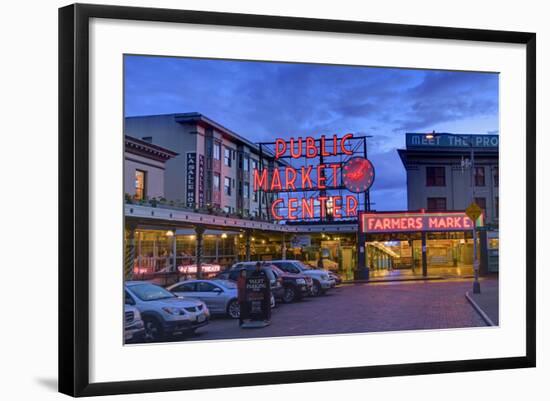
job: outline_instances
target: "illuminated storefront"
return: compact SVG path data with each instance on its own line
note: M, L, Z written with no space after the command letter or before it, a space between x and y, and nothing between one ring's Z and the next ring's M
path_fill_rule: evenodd
M423 211L417 212L406 211L402 212L367 212L360 215L360 251L361 256L359 270L363 269L365 276L375 275L379 272L386 273L393 270L399 270L403 275L422 276L467 276L473 274L473 246L472 235L473 221L463 212L429 212ZM483 215L475 223L479 231L483 226ZM488 247L481 245L479 254L486 252Z

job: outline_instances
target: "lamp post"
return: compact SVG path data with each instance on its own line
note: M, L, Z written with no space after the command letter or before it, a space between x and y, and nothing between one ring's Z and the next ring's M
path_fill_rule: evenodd
M446 134L444 135L449 136L461 138L464 143L467 143L470 148L470 163L471 195L471 202L475 204L475 174L474 151L474 146L471 137L458 134ZM473 293L477 294L481 292L479 278L479 263L477 259L477 242L476 225L476 221L473 221L472 235L473 243L473 264L474 272ZM432 133L428 133L425 137L430 140L440 135L435 132L435 129Z

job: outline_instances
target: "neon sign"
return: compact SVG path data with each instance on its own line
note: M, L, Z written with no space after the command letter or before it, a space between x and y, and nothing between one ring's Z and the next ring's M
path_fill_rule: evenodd
M299 167L293 167L281 162L281 167L253 169L253 190L269 193L288 192L289 196L279 198L273 201L270 208L271 217L275 220L290 220L332 217L337 218L357 216L358 212L359 201L355 195L347 194L332 195L326 194L326 190L345 189L355 193L367 192L374 180L374 169L370 161L362 157L352 157L355 153L352 147L353 134L349 133L339 137L335 134L331 137L321 136L319 140L312 137L283 139L275 139L273 152L275 160L286 159L319 159L319 163L315 165L306 165ZM320 191L319 196L293 196L292 192L307 192ZM334 156L342 156L340 160L334 161ZM285 209L287 213L281 214L280 211ZM342 158L349 159L343 162Z
M451 231L467 231L473 229L473 222L464 212L412 213L407 212L399 213L372 213L362 213L360 219L361 231L365 233L378 233L411 232L434 231L440 232ZM482 226L483 214L475 224Z

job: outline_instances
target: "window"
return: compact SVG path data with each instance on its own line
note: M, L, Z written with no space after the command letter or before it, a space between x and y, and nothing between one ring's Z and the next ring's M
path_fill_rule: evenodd
M253 201L256 202L258 201L258 193L257 191L253 191Z
M197 285L197 291L200 292L213 292L216 288L220 288L215 285L211 283L207 282L198 282Z
M497 187L499 186L499 170L497 166L495 169L494 167L494 176L493 174L494 182L494 186Z
M225 147L224 150L224 163L226 166L231 167L232 164L231 159L231 154L232 152L230 148Z
M135 173L135 199L140 200L145 198L146 196L146 172L141 170L136 170Z
M485 168L481 166L482 167L475 167L474 170L474 178L475 186L485 186Z
M218 173L214 173L213 176L213 189L216 191L220 191L220 174Z
M447 198L441 197L433 197L427 199L427 209L431 211L443 211L447 210L446 199Z
M195 290L195 285L192 283L185 283L187 284L182 284L172 289L171 292L194 292Z
M231 196L231 178L227 177L225 177L224 180L224 194L228 196Z
M499 196L495 197L495 218L498 219L499 217L499 197L497 197Z
M445 175L445 167L426 167L426 186L446 186Z
M125 295L125 304L128 305L135 305L135 302L131 295L126 291L124 291Z
M215 142L214 141L213 150L213 158L216 160L220 160L221 158L221 147L219 143Z
M244 157L243 160L243 170L245 171L249 171L249 160L251 160L247 157Z
M256 160L252 159L250 160L251 162L251 167L252 171L256 169L257 169L257 165L258 165Z
M486 215L486 198L482 197L477 197L475 198L475 202L483 211L484 215Z
M244 183L243 195L245 199L248 199L249 197L249 191L250 187L249 183Z

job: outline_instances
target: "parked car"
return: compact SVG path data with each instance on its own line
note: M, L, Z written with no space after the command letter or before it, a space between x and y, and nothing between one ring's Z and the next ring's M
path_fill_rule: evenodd
M171 292L155 284L141 281L129 281L125 283L125 303L129 305L134 306L138 309L143 319L145 330L145 339L149 341L157 341L169 336L184 333L191 333L209 322L210 313L205 303L199 300L182 298L177 296Z
M338 285L342 283L342 279L340 275L332 271L328 271L329 277L329 278L334 280L336 285Z
M288 303L300 300L311 293L313 282L311 277L301 274L288 273L280 269L274 265L270 265L276 276L282 278L282 284L284 289L284 293L282 299L283 302Z
M223 314L235 319L239 318L240 314L240 309L237 297L238 293L236 282L228 280L216 279L214 280L190 280L184 281L174 284L166 289L177 295L187 298L195 298L204 302L207 306L211 314Z
M269 262L284 271L290 273L307 275L312 278L313 282L311 293L312 296L318 296L324 294L328 290L336 285L335 280L330 278L329 273L324 270L313 269L298 260L273 260Z
M125 303L124 312L124 341L127 343L138 342L144 339L145 335L144 323L142 319L139 311L136 307L126 304Z

